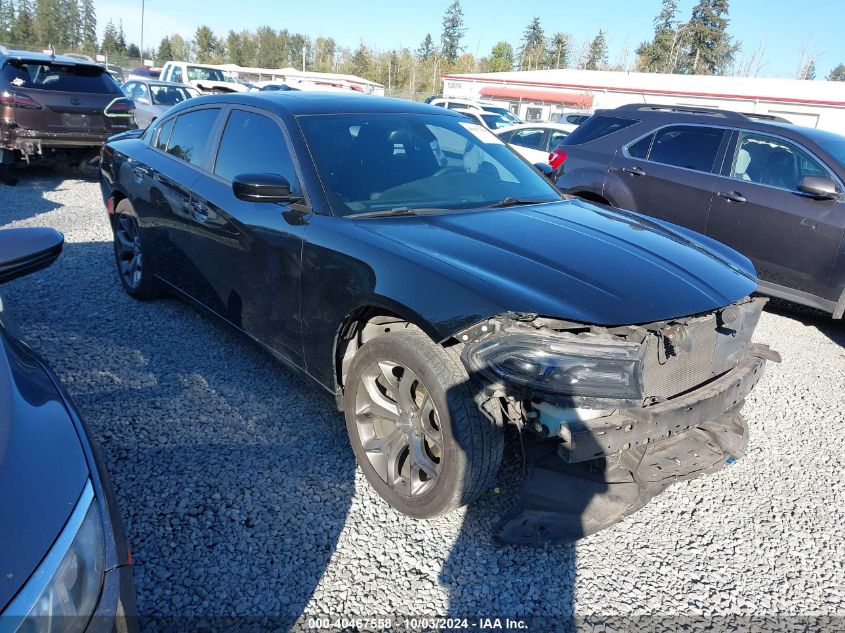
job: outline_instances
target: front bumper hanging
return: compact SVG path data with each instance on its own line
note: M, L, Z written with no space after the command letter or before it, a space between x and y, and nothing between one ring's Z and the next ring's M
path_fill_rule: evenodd
M495 536L501 542L525 545L572 541L610 526L640 509L672 483L693 478L720 470L745 455L748 439L748 429L739 412L746 397L764 374L766 360L780 361L779 355L763 345L750 345L746 358L731 370L707 384L686 394L653 406L619 411L609 416L561 426L558 439L537 441L527 446L530 472L518 502L497 527Z

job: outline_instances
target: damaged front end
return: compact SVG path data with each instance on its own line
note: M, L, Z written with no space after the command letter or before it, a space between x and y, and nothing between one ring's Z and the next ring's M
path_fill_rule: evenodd
M707 314L633 326L611 327L591 326L527 314L508 314L484 321L458 334L463 345L462 360L473 376L480 376L498 410L493 413L534 436L524 446L531 471L518 503L497 527L496 536L502 542L525 544L574 540L608 527L636 511L672 483L719 470L745 455L749 431L739 412L745 399L764 373L766 360L780 361L778 353L751 341L766 299L748 298Z

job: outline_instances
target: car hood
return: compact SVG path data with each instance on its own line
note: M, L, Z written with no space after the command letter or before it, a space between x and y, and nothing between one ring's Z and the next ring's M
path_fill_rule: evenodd
M52 380L30 351L15 341L3 326L2 301L0 301L0 518L0 613L23 585L41 561L64 526L79 498L88 477L88 467L79 438L62 398Z
M534 313L592 324L613 325L644 323L706 312L738 300L756 290L757 282L751 261L731 249L691 231L682 232L634 214L601 208L576 199L537 205L452 213L356 220L358 226L450 266L454 276L463 276L463 282L508 310Z

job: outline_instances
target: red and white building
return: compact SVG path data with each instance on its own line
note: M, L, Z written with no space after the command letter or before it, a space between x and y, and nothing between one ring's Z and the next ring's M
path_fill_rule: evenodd
M715 108L750 113L780 116L796 124L825 129L845 135L845 82L808 81L785 79L597 71L564 69L470 74L442 74L444 97L492 100L506 103L514 113L526 120L556 120L559 114L575 110L588 112L596 109L611 108L630 103L650 103Z

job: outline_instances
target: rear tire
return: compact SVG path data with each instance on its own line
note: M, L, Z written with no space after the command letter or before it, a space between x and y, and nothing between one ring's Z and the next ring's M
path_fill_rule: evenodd
M367 342L356 353L347 376L343 404L349 438L357 460L369 483L387 503L404 514L418 518L428 518L451 511L473 501L494 483L502 458L504 440L502 427L484 416L478 406L484 400L456 355L436 344L419 331L404 331L385 334Z
M140 227L133 207L128 199L123 199L118 204L115 210L113 222L115 263L117 268L118 275L125 291L132 297L139 300L147 300L160 297L162 293L155 281L151 271L149 259L145 252L144 245L142 241Z

